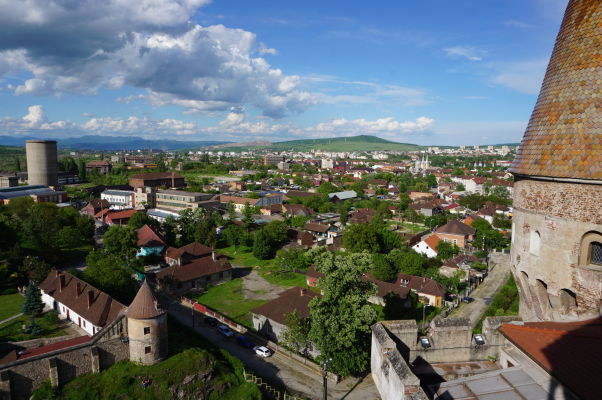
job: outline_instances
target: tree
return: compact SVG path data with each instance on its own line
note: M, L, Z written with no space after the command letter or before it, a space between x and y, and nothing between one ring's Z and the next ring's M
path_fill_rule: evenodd
M349 208L346 203L340 203L337 207L337 212L340 216L339 219L341 224L344 225L347 223L348 219Z
M93 251L88 256L86 261L88 266L84 271L83 276L85 280L95 287L107 293L124 304L130 304L136 292L136 284L131 272L124 267L121 257L116 254L108 254L98 251Z
M260 229L260 230L256 232L254 236L253 247L253 254L256 258L264 260L270 258L272 251L272 240L270 236L264 229Z
M255 221L253 217L255 213L255 208L253 207L247 202L244 206L242 210L242 216L243 214L242 222L246 224L247 226Z
M417 295L413 292L408 292L408 298L406 299L401 298L397 293L389 292L384 296L384 300L385 304L383 309L383 313L386 320L396 320L403 319L409 317L405 314L405 310L417 304Z
M160 229L167 245L171 246L175 246L177 237L178 231L177 223L173 216L168 216L165 221L161 225Z
M290 218L290 223L289 221L290 226L298 228L303 228L309 219L309 218L303 215L295 215Z
M29 285L26 292L24 302L22 306L22 310L23 314L28 315L36 315L42 312L44 305L41 293L38 287L32 281Z
M363 223L351 225L347 228L343 237L344 246L349 251L356 253L364 251L371 253L376 253L380 252L379 234L372 224Z
M213 248L217 245L217 241L216 224L214 219L209 217L205 217L196 223L194 233L194 240L199 243L201 243Z
M460 250L458 246L444 241L440 241L436 247L438 253L437 256L440 260L446 260L450 259L456 255L459 254Z
M112 225L103 236L103 241L105 249L111 254L120 255L127 258L133 256L137 240L136 233L129 226L124 226Z
M410 251L399 255L393 260L399 272L406 274L418 276L422 276L424 274L426 265L426 261L425 257L419 254L414 251Z
M466 189L464 184L460 183L459 182L456 186L456 191L465 191Z
M399 198L399 209L400 211L404 211L407 210L409 205L412 201L408 194L404 192L401 192Z
M136 231L145 225L148 225L154 228L156 228L158 224L157 221L146 214L142 212L137 212L132 215L127 224L131 228Z
M336 192L340 191L338 190L340 189L330 182L322 182L319 187L318 186L317 192L323 194L328 194Z
M301 354L307 357L311 342L309 339L309 334L311 327L310 318L303 318L299 316L297 310L294 311L285 315L285 324L286 328L281 335L281 340L284 345Z
M263 228L269 236L271 240L272 247L276 247L286 240L287 236L288 228L285 222L281 221L272 221Z
M43 328L39 325L35 319L31 319L30 324L25 327L24 332L32 336L40 336L43 332Z
M41 259L36 257L28 256L24 258L21 270L24 276L29 276L29 278L33 283L38 284L42 282L46 278L50 272L51 266Z
M237 218L236 209L233 202L232 201L228 202L228 203L226 207L226 214L228 215L228 219L229 221L233 221Z
M329 370L343 375L363 371L368 367L370 342L370 327L376 320L376 312L368 302L368 298L375 293L374 285L361 279L362 275L367 271L371 263L371 258L369 254L337 254L329 252L325 252L316 257L316 269L326 275L318 281L318 286L323 292L323 296L312 299L310 303L310 309L311 327L309 337L316 346L320 352L320 358L329 360Z
M391 281L396 278L397 274L397 269L386 256L377 253L372 255L372 264L371 272L374 277L379 280L387 282Z
M505 186L493 186L490 191L489 194L490 196L497 197L501 198L505 200L509 200L510 198L510 194L508 190Z
M281 250L278 254L278 261L280 265L284 268L288 270L304 270L308 268L311 264L311 260L306 254L304 250L293 248L289 248L291 249Z

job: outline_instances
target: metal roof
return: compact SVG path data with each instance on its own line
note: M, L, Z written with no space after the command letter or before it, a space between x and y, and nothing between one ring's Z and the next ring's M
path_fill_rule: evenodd
M30 185L26 186L19 186L8 188L0 189L0 199L9 199L26 196L35 195L41 195L58 193L51 189L47 186L41 185Z

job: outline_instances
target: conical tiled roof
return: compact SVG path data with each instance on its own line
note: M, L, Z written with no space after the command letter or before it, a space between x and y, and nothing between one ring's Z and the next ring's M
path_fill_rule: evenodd
M602 179L602 0L570 0L557 39L538 99L517 154L510 171L516 174L534 176L586 179Z
M161 309L156 297L146 280L145 280L128 309L126 314L128 318L141 319L147 319L156 317L164 313L165 311Z

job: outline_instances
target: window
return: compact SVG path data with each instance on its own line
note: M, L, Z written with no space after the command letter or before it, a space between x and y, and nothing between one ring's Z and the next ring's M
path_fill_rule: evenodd
M454 246L455 245L457 245L457 241L458 242L455 238L453 241Z
M568 289L561 289L560 292L560 304L564 312L569 312L574 310L577 306L576 298L576 294L572 291Z
M539 255L540 247L541 237L540 233L536 230L532 231L531 230L530 240L529 252L534 255Z
M595 241L590 243L590 264L601 265L602 265L602 243Z
M144 327L144 335L150 334L150 327Z
M145 354L147 354L151 353L151 346L146 346L145 349Z

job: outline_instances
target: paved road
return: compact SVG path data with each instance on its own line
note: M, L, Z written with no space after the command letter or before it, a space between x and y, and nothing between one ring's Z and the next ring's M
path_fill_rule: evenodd
M267 359L263 359L255 355L253 351L238 346L232 338L227 338L218 333L216 329L206 325L202 322L202 316L198 312L195 317L195 331L216 345L225 349L238 358L256 375L261 377L275 386L286 387L289 391L298 393L310 399L322 399L322 379L320 375L278 353ZM335 385L329 384L329 399L366 400L378 399L379 395L370 375L362 379L349 378ZM192 321L191 310L174 300L169 306L169 314L185 325L190 326Z
M468 304L463 304L449 316L453 317L468 317L473 327L477 322L490 303L495 294L506 281L510 272L510 255L501 253L491 253L489 263L490 267L493 266L490 272L481 285L469 295L476 300Z

